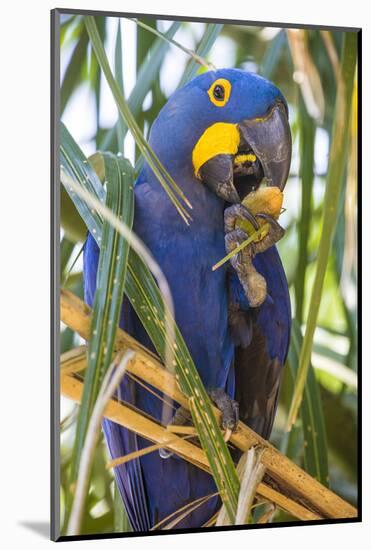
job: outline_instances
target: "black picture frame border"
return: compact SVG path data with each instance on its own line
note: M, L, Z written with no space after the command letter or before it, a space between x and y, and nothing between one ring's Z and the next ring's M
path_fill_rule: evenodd
M50 538L54 541L60 541L60 412L60 378L59 374L60 362L60 306L59 302L60 288L60 172L59 152L60 146L59 132L60 112L60 11L56 9L51 11L51 21L50 30L51 48L50 59L51 65L50 96L50 161L51 181L50 196L51 200L50 209L50 225L51 229L50 242L51 273L50 288L51 317L50 330L51 379L50 392L50 470L51 474L50 485Z
M50 240L51 274L50 284L51 322L50 338L51 342L50 433L51 476L50 483L50 539L56 542L154 536L259 529L271 529L293 526L330 525L362 522L362 375L362 368L358 369L357 416L357 480L358 490L357 501L358 517L350 518L282 522L274 524L258 524L216 527L206 527L190 529L174 529L170 531L103 533L68 536L60 535L60 384L59 369L60 347L60 310L59 306L60 284L60 249L59 236L60 226L59 159L60 85L60 15L86 15L112 17L119 17L155 18L159 20L213 23L224 23L243 26L260 26L353 32L357 33L358 77L357 118L358 122L357 151L358 184L357 197L357 267L358 271L357 308L358 329L357 333L358 349L358 366L362 355L362 260L361 256L362 242L362 28L326 25L243 20L158 14L62 8L51 9L51 38L50 125L50 162L51 182L50 225L51 229Z

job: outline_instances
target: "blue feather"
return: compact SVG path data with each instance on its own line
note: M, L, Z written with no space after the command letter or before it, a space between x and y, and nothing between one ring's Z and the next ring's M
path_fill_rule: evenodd
M279 90L272 84L258 76L241 71L229 69L204 74L196 78L170 98L152 126L150 137L151 146L193 205L191 213L193 220L189 228L182 220L149 167L145 165L135 186L135 204L134 231L143 240L165 273L173 295L176 320L205 386L223 388L233 398L236 390L233 364L235 349L228 321L229 282L227 267L212 272L212 266L225 255L223 212L225 205L222 200L212 193L195 177L191 160L193 147L206 128L216 121L235 122L263 114L277 97L284 100ZM217 490L211 476L176 456L164 460L157 451L115 468L116 480L132 525L135 530L145 531L170 514L198 498L212 494ZM103 426L110 455L114 458L147 446L149 442L106 419ZM160 422L163 402L142 387L126 379L118 390L123 398ZM99 251L94 239L89 235L84 250L84 270L85 300L91 306L94 299ZM201 527L220 507L220 498L214 497L185 517L176 527ZM228 78L232 84L231 98L223 110L210 103L206 90L216 78ZM153 349L148 337L132 309L125 302L120 319L120 326L149 348ZM285 338L273 336L274 329L269 323L269 301L261 320L262 326L266 328L271 353L284 357ZM257 267L273 287L271 296L276 293L275 281L277 260L268 255L263 259L256 259ZM239 295L242 306L248 308L243 296ZM238 284L231 289L239 294Z

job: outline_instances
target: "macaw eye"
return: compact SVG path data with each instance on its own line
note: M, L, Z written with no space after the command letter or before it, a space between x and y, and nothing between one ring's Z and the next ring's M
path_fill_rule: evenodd
M225 96L225 91L223 86L220 85L216 85L218 86L215 86L213 92L214 98L218 101L223 101Z
M231 90L231 83L227 80L222 78L215 81L208 90L208 94L210 99L212 103L218 107L223 107L228 101L230 96Z

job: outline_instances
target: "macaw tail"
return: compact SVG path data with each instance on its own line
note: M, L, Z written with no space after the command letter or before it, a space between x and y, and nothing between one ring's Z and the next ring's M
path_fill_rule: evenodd
M118 466L114 468L114 472L116 481L130 524L135 531L148 531L151 526L147 503L147 498L140 463L138 459L134 459ZM121 457L138 450L137 434L124 429L119 425L104 418L102 425L109 453L112 459ZM130 384L121 384L116 397L121 401L129 402L132 400Z

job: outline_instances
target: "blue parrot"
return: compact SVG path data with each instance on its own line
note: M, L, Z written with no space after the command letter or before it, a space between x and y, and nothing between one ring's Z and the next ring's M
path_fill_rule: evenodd
M235 257L232 263L213 272L212 266L248 236L234 224L240 216L256 224L256 218L240 203L243 198L262 184L284 188L288 175L291 157L291 139L286 101L277 87L260 76L235 69L224 69L201 74L171 96L151 127L149 143L163 164L181 188L193 206L191 225L186 226L148 165L144 165L135 186L134 231L148 247L164 272L172 291L176 320L204 384L216 405L222 410L222 425L233 429L240 418L266 439L270 435L276 409L282 369L288 350L291 315L287 281L275 243L283 234L276 220L268 219L271 227L266 240L249 247ZM165 452L153 452L115 468L116 481L133 530L146 532L171 515L171 521L178 517L177 529L202 527L220 508L220 499L214 495L192 510L192 503L201 497L215 494L217 490L212 477L179 457ZM160 422L163 405L161 400L125 376L117 396ZM106 419L103 428L109 453L114 458L148 446L150 442ZM99 249L90 233L84 247L84 289L86 302L92 306L95 294ZM119 325L148 348L154 350L149 338L125 296ZM259 293L251 282L251 274L259 283Z

